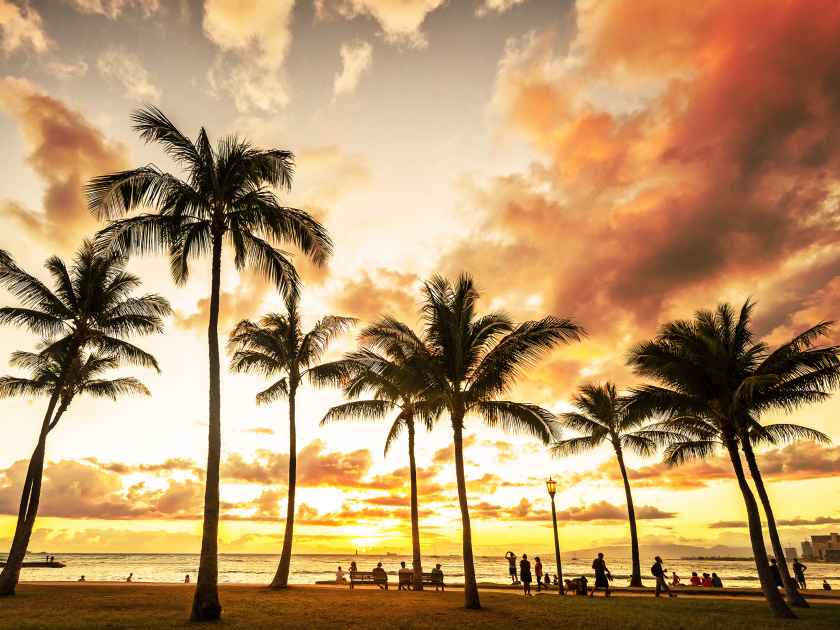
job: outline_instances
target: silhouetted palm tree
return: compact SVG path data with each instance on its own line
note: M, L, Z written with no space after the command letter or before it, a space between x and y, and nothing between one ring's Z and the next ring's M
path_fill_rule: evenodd
M614 450L624 485L630 526L632 565L630 586L642 586L636 520L630 485L624 460L624 451L629 450L643 456L649 456L655 453L659 445L667 442L671 436L666 432L646 423L644 418L629 413L626 401L617 395L615 385L609 382L602 385L584 385L572 401L579 411L560 414L559 419L561 425L583 435L557 442L553 448L554 452L559 455L582 453L608 443Z
M422 312L425 329L422 341L408 327L393 319L385 319L377 328L373 350L388 350L401 345L405 353L421 363L428 384L427 399L449 413L453 434L456 478L462 522L463 552L465 584L465 607L481 608L475 575L463 458L463 433L465 416L479 415L488 427L528 434L548 444L554 437L554 414L536 405L497 399L508 391L524 367L531 367L539 357L558 344L578 340L584 331L570 320L550 316L537 321L528 321L516 326L507 315L496 313L478 316L475 311L478 294L469 275L464 274L453 284L441 276L435 276L425 284Z
M283 398L288 398L289 418L289 467L287 513L283 546L279 564L270 586L275 589L287 587L291 558L295 511L296 471L296 393L304 377L315 385L335 383L340 376L332 364L317 365L334 338L350 328L357 321L352 318L328 315L317 322L305 335L302 330L298 303L296 297L286 297L286 314L273 313L263 316L259 322L244 320L240 322L230 336L229 346L232 352L231 369L237 372L256 372L275 380L268 388L256 395L257 404L267 404Z
M790 423L778 423L762 426L759 420L761 414L779 409L788 410L804 404L823 401L829 397L828 390L836 387L840 379L840 363L837 358L838 348L834 346L818 347L814 344L830 330L830 323L823 322L803 332L770 353L766 345L760 342L752 345L756 361L749 368L739 395L738 429L740 444L765 513L769 536L790 604L801 607L808 606L789 570L770 501L755 454L754 445L766 443L774 444L805 439L825 443L830 441L827 435L810 428ZM669 451L671 459L678 462L698 454L709 453L723 442L716 424L697 417L690 422L678 420L672 423L684 432L684 439L673 445ZM751 341L750 316L753 305L748 303L741 312ZM671 421L663 423L666 427Z
M423 590L415 446L416 423L421 423L429 430L441 410L430 408L423 397L427 387L424 375L403 347L388 343L386 338L386 345L390 346L387 356L365 347L335 363L335 372L347 374L342 380L345 398L357 399L330 408L321 422L321 426L336 421L380 421L386 418L393 417L384 448L385 455L404 430L407 434L408 443L412 545L414 579L413 590ZM376 345L378 332L382 328L388 329L388 320L363 330L361 339ZM370 399L358 400L363 394L370 394Z
M19 353L12 358L16 364L33 370L33 377L27 380L5 380L5 393L50 391L47 409L25 479L16 529L6 565L0 575L0 596L14 593L38 509L47 435L81 387L87 393L106 395L139 392L132 380L119 380L108 383L89 381L100 371L121 362L159 369L155 358L123 338L127 336L162 332L162 318L170 313L169 303L155 293L136 297L131 294L140 284L139 278L125 271L125 259L112 254L97 255L92 244L86 241L81 247L70 269L57 257L50 257L45 265L54 281L55 289L51 290L38 279L16 266L4 266L0 271L0 283L20 301L21 306L0 308L0 323L23 327L48 340L39 354ZM50 378L55 379L51 389L46 382Z
M218 564L219 474L221 443L220 392L220 366L218 332L223 244L233 248L235 269L255 268L271 280L289 297L298 293L298 276L288 256L265 240L294 243L317 264L323 264L331 253L332 244L324 228L306 212L281 205L272 188L289 189L293 174L293 153L281 149L260 150L236 136L223 137L213 148L203 127L194 142L181 133L161 111L150 106L133 113L134 128L146 142L156 142L185 172L185 180L150 165L98 177L87 186L89 207L100 219L115 219L140 208L152 207L156 212L114 220L98 234L98 245L126 253L169 252L172 276L178 286L187 282L190 262L201 256L211 257L211 281L208 332L209 358L209 436L203 533L199 570L191 616L193 620L216 620L222 615L218 594Z
M804 339L792 341L781 354L769 353L766 344L754 341L749 319L753 305L746 301L737 316L728 304L720 305L715 312L699 311L692 320L678 320L665 325L655 339L638 345L630 354L629 362L639 374L657 379L662 386L648 385L634 389L634 405L638 412L667 413L673 416L663 426L677 429L690 437L666 450L666 460L675 465L693 457L709 457L720 441L729 455L745 504L751 541L762 589L774 614L781 617L795 617L775 588L769 573L767 555L763 539L759 509L745 475L738 447L751 453L751 432L757 431L754 419L758 414L777 409L788 410L825 399L828 395L826 390L837 386L840 376L840 365L836 347L809 349Z

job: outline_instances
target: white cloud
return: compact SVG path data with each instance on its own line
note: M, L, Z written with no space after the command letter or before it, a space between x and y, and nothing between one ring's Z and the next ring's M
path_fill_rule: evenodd
M46 68L51 75L61 80L65 80L82 77L86 75L88 70L88 64L81 60L77 62L69 62L53 61L46 64Z
M89 14L103 15L111 19L115 19L119 17L124 10L134 7L138 8L143 12L144 16L148 17L157 12L160 8L160 0L66 0L73 8L82 13Z
M336 73L333 88L334 98L344 94L353 94L362 76L371 66L373 49L370 43L362 40L341 45L340 52L342 63L341 73Z
M203 26L205 34L223 53L209 71L208 78L214 90L228 92L233 98L238 111L245 113L255 110L270 111L287 106L289 99L282 70L292 39L290 27L294 0L274 0L270 2L250 3L246 6L239 0L205 0Z
M158 102L161 96L161 90L152 83L148 72L143 66L140 60L136 55L119 48L111 48L102 53L97 60L97 66L101 75L106 78L116 81L125 88L127 96L132 100Z
M21 48L28 48L37 53L43 53L53 46L42 27L42 20L40 14L26 2L19 6L7 0L0 0L0 49L7 55L12 53Z
M486 0L477 8L476 13L479 16L485 16L491 13L504 13L516 6L524 3L527 0Z
M424 47L427 43L421 27L428 14L445 4L446 0L315 0L316 14L319 19L327 19L336 15L349 20L359 16L368 16L377 20L388 42L406 44L417 47Z

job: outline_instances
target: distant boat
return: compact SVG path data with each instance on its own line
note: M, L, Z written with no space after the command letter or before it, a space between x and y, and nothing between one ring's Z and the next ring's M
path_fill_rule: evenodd
M398 554L393 552L388 552L384 555L386 555L386 557L394 557L398 556Z
M62 568L66 567L66 564L58 561L51 562L41 561L40 562L36 561L37 562L22 562L22 568ZM6 566L6 562L0 561L0 567Z

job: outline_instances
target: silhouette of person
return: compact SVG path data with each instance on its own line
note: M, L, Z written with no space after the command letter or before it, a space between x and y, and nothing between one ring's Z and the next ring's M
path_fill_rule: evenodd
M505 556L509 563L509 574L511 578L512 584L514 584L518 581L517 578L517 572L516 561L517 557L512 551L508 551Z
M593 559L592 567L595 573L595 583L590 593L590 597L594 596L595 591L601 588L605 588L605 596L610 596L609 579L611 578L611 574L606 565L603 553L599 552L594 560Z
M530 562L528 559L527 554L523 554L520 564L519 571L525 597L532 596L531 589L531 583L532 579Z

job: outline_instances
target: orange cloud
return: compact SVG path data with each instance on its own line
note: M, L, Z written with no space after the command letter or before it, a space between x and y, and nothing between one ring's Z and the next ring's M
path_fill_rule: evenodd
M532 503L523 497L517 505L505 507L496 505L485 502L481 502L470 508L476 518L491 520L550 521L551 515L549 511L534 509ZM577 506L557 511L557 517L559 521L568 522L600 522L623 521L627 520L627 512L625 506L617 506L604 501L587 505ZM654 520L675 518L676 513L662 511L658 508L646 505L637 507L636 512L637 519L644 520Z
M578 32L569 47L549 31L509 42L498 71L493 108L502 129L530 142L538 157L526 170L466 188L473 204L487 211L487 223L444 256L441 267L449 274L465 269L473 272L487 293L518 313L531 315L548 311L574 317L591 331L591 337L553 367L560 381L552 391L561 396L580 373L630 380L621 355L629 343L652 331L661 319L752 293L762 305L782 283L794 289L787 304L772 304L776 321L784 321L806 307L808 318L830 318L833 296L814 303L806 290L797 291L793 276L817 265L828 279L840 274L835 177L840 167L840 55L834 39L840 25L840 6L828 0L814 3L710 2L691 7L645 0L578 3Z
M764 479L778 481L804 480L840 476L840 446L825 446L812 442L799 442L758 454L758 462ZM693 489L702 488L715 481L734 479L731 464L727 456L719 455L700 461L695 461L673 468L658 464L628 469L628 475L634 487L645 487L675 489ZM613 461L606 461L593 473L575 476L573 483L600 478L620 483L622 479Z
M412 322L417 318L419 287L422 279L412 273L404 273L388 269L380 268L370 274L364 270L358 279L349 279L342 284L338 293L331 297L333 306L341 312L356 317L365 322L372 322L384 315L391 315L403 321Z
M65 104L41 91L27 80L4 76L0 81L0 109L15 120L30 150L26 161L46 185L43 202L43 215L24 210L19 206L14 206L16 215L25 228L61 245L75 245L81 236L88 234L97 228L97 223L88 211L82 188L91 177L127 167L125 148L121 144L111 142L78 112L68 108Z

